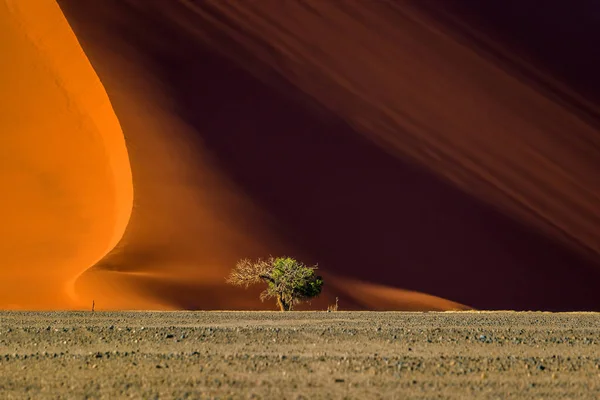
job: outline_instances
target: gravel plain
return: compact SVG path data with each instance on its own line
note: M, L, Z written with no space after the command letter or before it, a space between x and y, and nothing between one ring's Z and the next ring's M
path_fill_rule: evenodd
M442 312L415 313L387 312L0 312L0 399L86 398L97 399L141 398L147 399L170 398L243 398L304 399L335 398L370 399L472 399L600 399L600 313Z

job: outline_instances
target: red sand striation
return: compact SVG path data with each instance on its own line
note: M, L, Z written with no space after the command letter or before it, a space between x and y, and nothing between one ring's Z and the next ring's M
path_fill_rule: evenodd
M458 0L448 3L408 1L338 2L265 0L260 2L103 0L91 1L58 0L60 6L108 93L126 138L137 200L125 235L116 250L81 277L75 286L82 300L107 308L260 308L255 293L224 287L223 278L238 258L286 254L321 263L330 283L325 296L312 307L322 307L339 295L342 307L377 309L454 309L466 304L479 308L543 309L548 310L600 309L598 256L600 251L598 201L600 196L597 104L579 95L568 81L541 71L538 64L525 62L502 35L479 33L477 21L465 17ZM77 273L90 264L81 263Z

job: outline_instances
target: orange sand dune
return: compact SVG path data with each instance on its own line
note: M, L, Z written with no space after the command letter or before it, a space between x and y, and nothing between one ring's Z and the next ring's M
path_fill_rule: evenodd
M2 57L0 69L0 219L0 308L69 308L78 306L71 287L75 278L106 255L121 238L130 216L133 195L129 163L123 135L105 92L57 4L53 1L4 1L0 2L0 46Z
M600 195L597 104L584 99L568 84L511 54L510 42L477 39L478 26L457 11L415 1L344 2L264 0L260 2L103 0L58 0L60 6L108 93L127 142L136 199L128 229L114 252L79 277L74 287L82 303L96 302L99 308L261 308L255 293L224 287L223 278L238 258L285 254L320 263L328 282L325 295L309 307L323 307L339 296L344 308L411 309L499 308L563 310L600 309L599 226L598 202ZM61 257L56 269L49 251L38 251L37 263L51 266L27 269L19 257L0 266L4 274L18 260L26 271L52 271L52 289L72 280L109 250L120 237L129 215L107 177L129 177L129 165L116 165L112 155L94 160L94 146L73 143L76 148L52 176L101 177L74 184L69 203L47 213L64 222L83 214L97 232L51 236L41 230L39 237L70 240L68 249L90 249L90 258ZM15 106L20 110L43 110L48 101L32 95ZM19 205L32 198L14 176L10 188L19 188ZM32 207L37 211L53 203L44 202L12 214L20 222ZM63 134L86 126L76 120L59 128ZM14 5L5 20L37 22L15 16ZM80 192L90 194L96 188L94 200L78 201ZM74 167L86 159L98 172ZM71 88L75 104L85 87ZM17 32L35 32L45 24L36 25ZM17 240L21 253L32 244ZM31 59L22 61L29 68L41 64ZM131 195L131 181L126 181L123 193ZM11 52L26 54L18 44ZM119 150L110 140L105 148Z
M395 296L381 288L380 296L372 295L380 285L426 293L479 308L553 309L600 309L598 254L598 130L588 103L585 119L571 100L577 96L551 80L526 78L515 73L513 66L491 57L461 32L461 24L453 24L413 2L314 1L204 2L87 1L61 0L60 4L106 88L125 131L131 156L137 203L128 232L118 251L79 280L99 289L123 278L141 296L181 309L236 304L218 281L238 257L285 252L322 264L324 271L362 282L371 289L355 292L381 300L354 302L377 309ZM332 277L330 297L342 292ZM247 308L255 307L248 295ZM187 285L177 277L188 276Z

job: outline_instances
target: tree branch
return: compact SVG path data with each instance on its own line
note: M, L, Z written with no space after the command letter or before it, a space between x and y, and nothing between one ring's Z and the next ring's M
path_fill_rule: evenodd
M267 275L262 274L258 276L260 277L258 278L260 278L274 284L275 282L275 280L271 277Z

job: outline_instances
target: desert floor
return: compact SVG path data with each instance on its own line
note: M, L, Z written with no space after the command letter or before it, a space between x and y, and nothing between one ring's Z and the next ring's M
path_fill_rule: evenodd
M549 398L600 399L600 313L447 312L443 313L362 312L25 312L0 312L0 397L4 399L19 398L248 398L354 398L358 399L385 398L459 399L470 398Z

